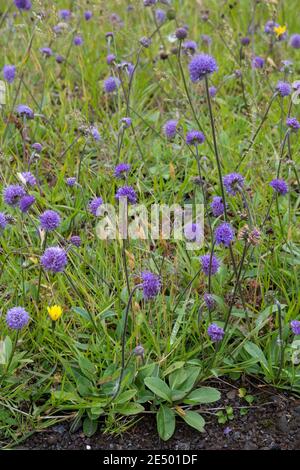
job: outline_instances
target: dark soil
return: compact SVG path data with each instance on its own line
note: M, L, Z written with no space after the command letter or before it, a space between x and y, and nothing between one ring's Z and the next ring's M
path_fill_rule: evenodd
M220 389L222 393L222 401L201 408L201 412L207 421L204 433L200 433L186 425L178 418L176 432L170 441L164 442L158 437L154 415L148 414L126 432L120 436L104 434L99 431L90 438L85 437L81 429L74 433L69 433L70 424L61 423L41 432L37 432L17 448L26 449L54 450L71 449L82 449L133 450L137 449L154 450L168 449L175 450L197 450L204 449L215 450L219 449L264 450L273 450L300 449L300 399L286 392L281 392L263 384L254 384L248 382L241 385L232 384L218 381L209 383ZM219 424L216 412L229 406L233 408L234 418L223 424ZM255 396L254 402L250 405L244 399L238 396L238 390L241 386L246 388L248 394ZM244 407L249 407L247 414L241 416L240 411Z

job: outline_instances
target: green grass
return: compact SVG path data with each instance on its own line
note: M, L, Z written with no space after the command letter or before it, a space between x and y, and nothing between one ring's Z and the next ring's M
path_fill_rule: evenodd
M51 29L58 23L57 10L68 6L68 2L33 1L33 10L11 17L16 8L0 0L1 12L8 8L7 19L0 18L2 64L16 64L17 75L13 84L6 86L6 103L1 109L1 144L0 165L1 187L18 183L17 173L26 171L32 143L41 142L44 150L31 167L41 185L30 190L37 202L27 214L1 203L1 210L14 218L1 234L0 399L0 441L3 446L18 442L34 430L40 430L60 420L69 419L76 423L83 419L86 434L94 433L99 417L104 429L112 433L131 425L128 415L137 416L144 408L154 413L159 409L158 426L161 437L167 439L172 427L165 429L166 414L174 415L175 405L183 407L195 427L202 428L196 417L188 415L193 405L184 403L184 396L167 400L145 386L144 378L159 377L173 390L172 383L176 380L186 393L215 375L237 379L243 374L249 374L294 392L300 392L299 366L293 358L300 346L290 330L289 321L299 318L299 272L300 256L299 233L299 135L290 134L290 161L285 147L280 176L288 182L289 192L272 205L269 218L263 225L259 244L247 252L240 283L249 320L248 326L245 311L237 289L225 339L217 346L210 341L206 331L211 319L203 306L203 295L207 290L207 278L200 271L199 255L209 252L211 244L207 218L205 243L202 249L188 252L183 242L168 241L130 240L126 248L131 289L143 269L162 274L162 291L156 299L145 303L141 292L137 290L129 316L126 340L126 368L119 395L112 400L120 372L122 336L128 294L122 259L122 244L118 241L100 241L96 235L97 219L86 210L91 197L101 196L105 202L116 205L115 192L122 183L112 176L118 160L119 121L127 114L122 86L112 97L103 92L103 80L111 74L106 63L107 46L104 33L114 30L116 38L110 47L118 62L129 61L136 64L141 36L150 36L156 29L150 8L144 8L141 1L133 1L134 10L127 12L125 1L76 2L73 18L64 33L56 36ZM198 174L196 161L182 137L189 130L197 127L185 90L176 54L170 52L177 44L168 39L178 26L188 23L188 37L198 42L200 51L212 54L218 63L218 71L209 78L209 84L219 88L212 105L223 175L233 172L261 121L278 81L285 79L291 83L299 78L299 51L288 46L288 41L278 42L269 50L269 37L262 32L265 22L273 16L278 23L287 25L289 34L297 32L296 1L258 3L254 16L256 31L240 62L240 36L246 36L252 13L251 2L241 0L235 3L213 1L173 0L176 20L166 21L153 36L151 47L141 50L130 93L130 115L134 126L124 132L119 159L132 165L128 181L135 189L141 205L204 202L201 187L192 182ZM255 226L261 227L272 197L269 181L275 178L291 99L276 97L272 104L266 120L238 170L245 178L245 191ZM42 245L37 229L40 214L47 209L57 210L63 219L59 230L48 235L47 246L57 245L76 233L81 236L82 246L68 251L68 265L64 273L54 275L43 272L39 300L37 294ZM221 194L215 156L213 151L211 126L203 81L193 86L188 76L188 56L181 54L181 61L191 99L198 119L207 139L200 149L207 198ZM212 277L212 291L218 304L211 318L223 327L237 280L228 249L217 247L216 254L223 261L219 273ZM30 325L19 334L15 351L12 355L16 332L8 329L5 320L6 310L19 305L24 306L31 316ZM229 220L237 232L249 221L241 196L227 197ZM167 141L162 130L164 123L171 118L179 119L180 133L172 143ZM39 116L24 122L13 111L20 102L29 105ZM63 314L53 331L46 307L55 304L62 306ZM67 63L57 64L54 57L44 59L39 48L50 45L55 53L68 57ZM266 58L265 70L253 71L250 67L252 52ZM100 143L87 137L80 129L96 124L101 134ZM236 239L232 247L235 263L240 264L244 241ZM68 188L65 177L77 175L80 167L80 186ZM118 12L124 23L122 28L112 25L109 19L112 12ZM293 66L285 78L280 68L283 59L292 59ZM139 343L145 348L144 361L130 354ZM81 47L71 47L75 32L80 32L85 41ZM282 349L279 343L279 315L276 300L282 309ZM82 18L85 6L94 11L93 19L87 22ZM211 35L212 45L204 46L200 40L201 33ZM241 68L247 109L240 81L233 72ZM190 387L186 385L185 372L196 376ZM300 118L298 104L292 104L291 115ZM160 59L160 47L169 53L167 61ZM200 19L207 8L210 12L208 22ZM126 74L122 71L125 91L129 88ZM213 228L219 223L213 218Z

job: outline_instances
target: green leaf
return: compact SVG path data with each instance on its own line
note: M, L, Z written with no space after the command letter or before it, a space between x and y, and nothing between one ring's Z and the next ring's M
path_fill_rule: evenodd
M165 371L163 375L163 377L164 377L170 374L176 370L178 369L182 369L185 363L184 361L177 361L169 366Z
M135 415L143 412L144 411L144 407L141 404L137 403L128 403L121 406L117 406L115 409L115 412L125 416Z
M175 430L175 414L173 410L168 407L164 405L161 405L159 410L156 416L157 425L157 429L160 437L162 440L166 441L171 438Z
M100 406L94 406L88 410L88 414L91 420L95 420L96 419L104 413L104 409Z
M128 390L120 394L115 401L116 404L122 404L128 402L136 395L137 391L136 389L130 389L132 390Z
M78 362L81 370L86 377L92 381L94 381L96 372L96 368L94 364L87 358L84 356L79 356L78 358Z
M87 416L84 420L83 425L83 430L84 434L88 437L91 437L97 430L97 428L98 424L96 420L92 420L88 417Z
M176 371L170 374L169 378L169 382L171 389L180 389L180 386L187 380L188 376L188 372L184 369L183 368L181 369Z
M180 415L187 424L192 427L196 429L201 432L204 432L205 421L202 416L198 413L194 411L186 411L184 415Z
M91 318L89 313L84 309L80 307L72 307L72 310L76 313L78 314L86 320L89 321L91 321Z
M268 371L268 365L267 361L263 352L256 344L249 341L245 343L244 348L256 361L256 362L260 362Z
M217 389L210 387L202 387L192 391L189 395L185 398L184 403L189 404L193 404L212 403L217 401L221 398L221 394L220 393Z
M154 393L159 397L170 402L171 402L171 391L167 384L159 378L157 377L147 377L144 381L146 386Z
M192 366L185 369L187 376L186 380L182 383L181 383L179 387L177 384L177 389L178 389L187 393L192 389L195 383L199 376L201 369L200 367L194 367Z

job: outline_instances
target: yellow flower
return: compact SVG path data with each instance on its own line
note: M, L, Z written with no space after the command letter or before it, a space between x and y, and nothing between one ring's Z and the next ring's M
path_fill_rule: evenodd
M278 38L284 34L286 32L287 28L286 26L282 26L278 25L280 26L275 26L274 29L273 29L276 34L277 38Z
M63 312L61 307L57 305L53 305L55 306L47 307L48 314L52 320L52 321L56 321L59 319Z

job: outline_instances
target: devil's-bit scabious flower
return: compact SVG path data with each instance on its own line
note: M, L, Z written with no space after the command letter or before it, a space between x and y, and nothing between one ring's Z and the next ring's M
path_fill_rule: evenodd
M184 230L184 234L187 240L191 242L201 242L203 238L203 231L200 224L196 223L189 223L185 225Z
M217 325L213 323L211 324L210 324L207 330L208 335L213 342L218 342L222 341L223 338L225 333L223 329Z
M11 185L5 188L4 188L3 192L4 202L9 205L12 206L16 206L19 202L22 197L26 194L24 189L22 186L18 185Z
M4 80L8 82L10 85L14 81L16 73L16 67L13 65L4 65L3 70L2 69L3 73Z
M49 57L53 55L53 52L51 48L49 47L44 47L40 49L40 51L45 57Z
M197 55L192 58L189 64L189 70L191 81L195 83L201 80L206 76L211 74L218 70L217 64L214 58L207 54L202 54Z
M166 19L166 14L164 10L158 9L156 10L155 11L155 15L156 21L160 24L162 24Z
M50 307L48 305L47 309L48 313L52 321L57 321L61 316L63 312L63 311L61 307L62 306L54 305Z
M76 177L68 177L66 180L66 184L70 187L71 187L75 186L77 179L76 181Z
M210 88L209 86L209 94L211 97L215 97L215 96L217 92L217 88L215 86L211 86Z
M151 38L145 37L141 37L139 41L141 45L145 48L149 48L149 46L150 46L152 42Z
M103 204L103 201L101 197L94 197L90 202L88 207L90 212L95 216L97 216L97 211L99 207Z
M27 172L22 172L20 175L23 182L25 184L32 187L36 185L37 183L35 176L30 172L29 171Z
M213 311L215 307L215 301L212 295L208 293L205 293L204 296L204 301L208 310L211 311Z
M252 59L252 68L255 69L262 69L264 66L265 62L264 58L260 57L261 56L257 56Z
M84 12L84 17L86 21L88 21L92 18L93 14L92 13L90 10L88 10Z
M130 164L125 163L121 163L117 165L116 166L114 172L114 176L117 178L121 178L125 176L130 170L131 167Z
M59 11L59 15L61 19L66 20L70 19L71 15L71 14L70 10L66 9L63 9Z
M6 315L6 322L8 327L15 330L20 330L24 328L28 323L30 318L28 312L22 307L14 307L10 309L9 309Z
M116 57L114 54L108 54L106 58L106 61L108 65L110 65L115 61Z
M209 276L209 272L212 275L216 274L220 266L220 262L219 261L214 255L207 254L202 256L201 255L200 259L202 267L202 271L203 271L205 275Z
M251 41L249 37L247 35L246 37L242 37L240 40L240 41L243 46L245 46L249 45Z
M185 41L182 45L183 51L187 53L190 52L188 53L194 54L196 52L197 48L197 43L195 41L189 40L187 41Z
M223 181L226 191L231 195L235 195L244 184L244 177L241 175L237 173L232 173L223 177Z
M288 191L288 187L286 183L283 179L274 179L269 183L272 188L280 195L285 195Z
M187 33L188 34L186 29L182 27L178 28L177 28L175 32L175 35L178 40L183 40L187 37Z
M34 117L34 113L30 107L26 105L21 104L19 105L18 105L16 110L19 115L22 116L26 117L28 119L33 119Z
M83 43L83 39L80 35L76 35L74 38L73 43L76 46L81 46Z
M104 82L104 88L105 92L110 93L114 92L119 86L119 80L114 77L110 76L112 77L107 78Z
M300 321L296 320L292 320L290 323L291 328L293 333L296 335L300 335Z
M21 211L21 212L26 213L35 202L35 197L32 195L26 195L22 197L19 202L19 207Z
M14 3L17 8L21 10L30 10L32 5L30 0L14 0Z
M273 34L274 32L274 27L278 27L279 26L278 23L277 23L272 20L268 20L265 25L264 30L265 33L268 34Z
M6 217L4 213L0 212L0 230L4 230L8 222L7 221Z
M300 127L300 123L299 122L296 118L292 117L288 117L286 120L286 124L291 130L296 132L298 131Z
M205 137L203 133L197 130L192 130L186 133L186 144L189 145L194 145L196 146L203 143L205 141Z
M174 138L176 134L177 130L178 121L173 119L168 121L167 121L163 127L164 133L168 140L170 140Z
M276 89L281 97L285 97L290 95L292 91L291 85L288 83L283 81L279 81L276 86Z
M223 197L215 196L212 201L210 206L212 210L213 215L216 217L217 217L221 216L224 212L224 206L222 198Z
M146 7L154 5L157 3L157 0L143 0L144 6Z
M202 34L200 37L202 42L207 46L212 44L212 40L211 36L210 36L206 34Z
M100 141L101 139L101 138L98 128L96 126L92 126L90 129L90 133L94 139L96 141Z
M40 227L46 231L52 231L59 227L60 223L61 223L61 219L60 215L56 212L52 210L46 210L40 217Z
M54 273L63 272L67 264L67 256L65 250L61 248L56 246L57 247L50 247L46 249L44 253L41 257L41 263L45 270L50 271Z
M120 120L122 121L120 121L124 129L126 129L130 127L132 123L132 121L130 117L125 117Z
M37 143L32 144L32 148L38 153L41 153L42 149L42 145L40 143L36 142Z
M157 296L161 288L161 281L159 276L153 273L148 271L145 271L141 273L142 283L142 285L144 297L146 300L153 298Z
M57 55L55 59L58 64L60 64L64 62L64 57L60 55Z
M75 246L78 247L82 246L81 245L81 240L80 236L76 235L74 235L70 237L70 243Z
M143 357L144 355L145 350L144 349L142 345L139 345L134 348L133 353L136 357L137 356Z
M290 46L296 49L300 48L300 34L294 34L290 36L289 44Z
M135 190L130 186L123 186L118 189L115 197L119 200L121 198L127 198L128 202L134 204L137 202L137 196Z
M215 238L216 244L222 244L226 247L229 247L234 238L234 231L230 224L226 222L221 224L216 228L215 233Z

